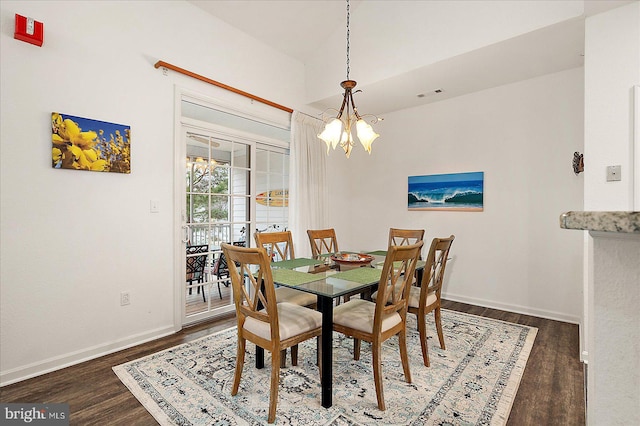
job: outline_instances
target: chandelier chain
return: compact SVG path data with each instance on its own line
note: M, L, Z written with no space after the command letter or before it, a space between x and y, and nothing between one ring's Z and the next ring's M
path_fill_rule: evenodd
M350 80L349 76L350 72L350 1L346 0L346 80L341 82L340 85L344 90L342 103L334 119L327 120L323 132L317 135L327 146L327 155L331 147L336 148L338 144L344 149L346 157L349 158L354 145L354 141L351 130L355 128L355 135L367 152L371 155L371 145L375 139L380 137L358 112L353 97L353 90L357 84L355 80ZM375 124L379 119L373 115L374 119L371 123Z
M350 19L350 9L349 0L347 0L347 17L346 22L347 34L346 55L346 79L349 80L350 64L349 58L350 42L350 31L349 27Z

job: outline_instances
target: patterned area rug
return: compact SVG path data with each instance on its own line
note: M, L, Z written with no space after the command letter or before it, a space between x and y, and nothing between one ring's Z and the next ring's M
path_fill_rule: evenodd
M333 405L329 410L321 407L319 372L315 363L316 339L299 345L299 366L291 367L289 356L287 368L281 370L276 425L505 425L538 329L447 310L442 311L446 350L440 350L432 315L428 315L429 343L431 367L423 366L415 315L408 315L408 344L413 384L406 383L402 371L397 338L390 338L384 345L383 356L384 392L387 411L378 411L371 364L370 346L363 342L360 361L353 361L352 340L334 332L334 364ZM270 356L265 352L265 369L255 370L254 346L249 344L239 392L234 398L230 394L235 364L236 327L112 368L120 379L161 425L266 425L270 382Z

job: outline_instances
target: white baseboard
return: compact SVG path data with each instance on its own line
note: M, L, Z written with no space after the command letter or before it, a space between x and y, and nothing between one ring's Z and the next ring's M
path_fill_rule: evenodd
M176 332L174 326L156 329L124 338L111 343L103 344L73 352L9 370L0 372L0 386L4 386L38 376L103 356L172 334Z
M532 308L518 305L504 304L489 300L474 298L443 292L442 298L452 301L507 311L522 314L569 323L581 325L581 318L563 313Z

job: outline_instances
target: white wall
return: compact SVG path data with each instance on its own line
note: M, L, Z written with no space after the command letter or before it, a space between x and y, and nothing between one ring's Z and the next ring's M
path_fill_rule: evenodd
M583 69L578 68L390 114L377 129L381 135L374 143L370 157L358 146L347 161L339 150L333 151L328 160L332 199L330 223L335 223L341 249L378 249L386 246L389 227L426 229L425 240L455 234L448 280L444 288L444 296L450 299L578 323L582 314L582 235L559 229L559 216L563 211L583 209L583 177L574 175L571 165L573 153L583 149ZM407 211L407 176L476 171L485 172L485 212Z
M602 211L633 210L633 100L633 87L640 84L640 2L636 2L587 18L585 22L585 210ZM622 165L622 181L606 182L606 168L610 165ZM634 154L640 157L640 150ZM636 116L640 115L640 111L635 111Z
M634 110L633 97L634 85L640 85L640 2L633 3L587 18L585 24L585 166L584 209L591 211L631 211L640 201L634 199L634 174L640 174L640 170L634 170L634 164L640 164L640 146L634 147L634 118L640 123L640 111ZM588 325L582 329L582 357L590 363L589 351L603 350L594 346L595 322L608 322L615 313L607 310L600 310L598 319L594 317L595 290L593 239L584 232L584 255L586 267L584 277L584 323ZM611 165L621 165L621 181L606 182L606 168ZM638 327L631 320L628 327ZM592 393L594 383L588 384ZM594 369L590 368L588 373L593 374ZM629 330L618 330L623 334ZM635 181L640 182L637 175Z
M1 56L1 215L0 380L3 384L174 331L174 219L173 215L174 125L174 85L216 97L227 96L223 90L174 73L165 76L152 65L160 59L295 109L304 93L302 64L271 49L183 1L101 2L1 1ZM51 169L50 115L52 111L130 125L132 137L132 174L107 174ZM38 47L13 39L15 12L44 22L44 46ZM131 291L131 306L121 307L118 302L122 290ZM159 201L160 213L150 215L149 204L151 199Z

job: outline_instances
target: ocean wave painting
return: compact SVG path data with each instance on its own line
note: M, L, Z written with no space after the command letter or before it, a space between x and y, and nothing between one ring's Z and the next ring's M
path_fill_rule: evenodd
M408 210L442 210L465 211L483 211L484 172L465 173L413 176L408 176Z

